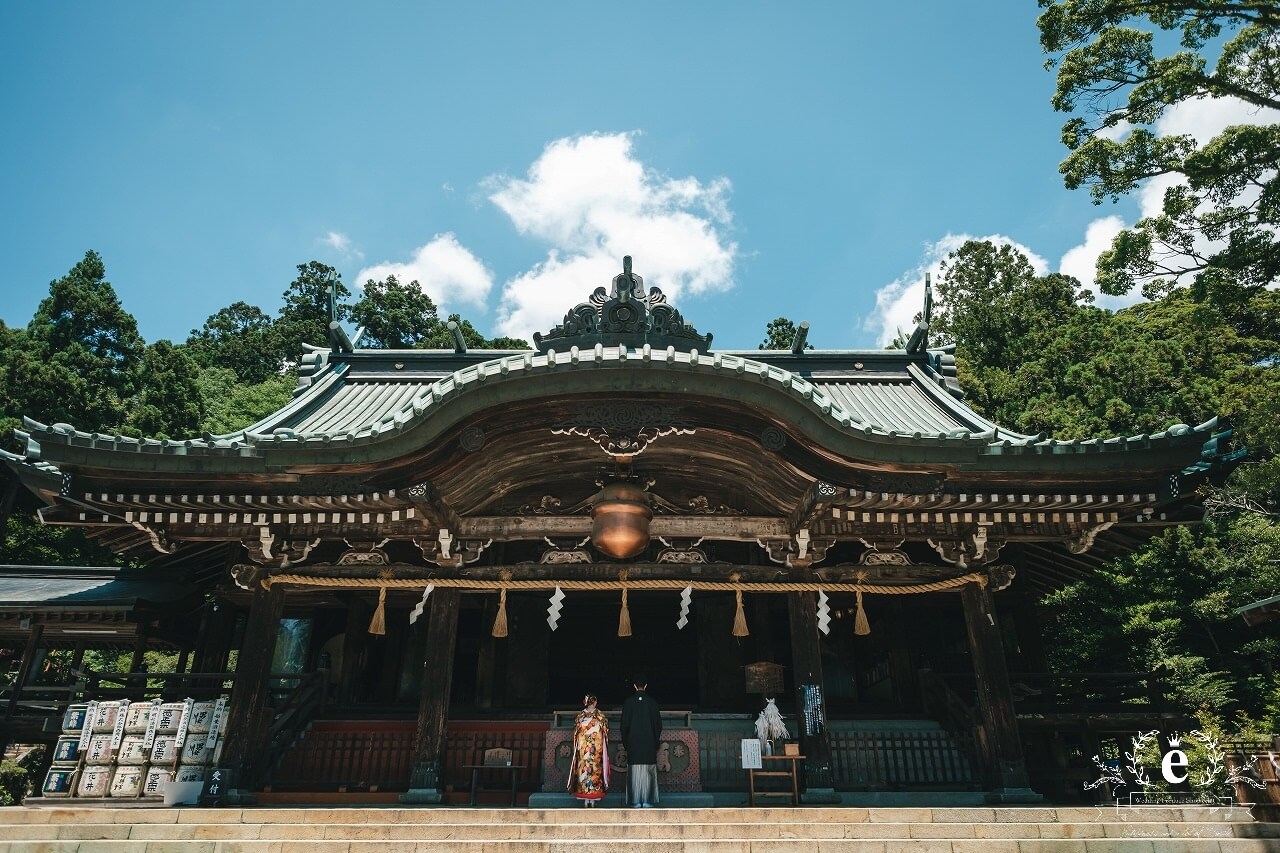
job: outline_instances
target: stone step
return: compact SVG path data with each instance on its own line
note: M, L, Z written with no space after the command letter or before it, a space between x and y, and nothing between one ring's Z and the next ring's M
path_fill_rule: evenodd
M925 841L725 839L706 841L669 841L637 840L626 843L625 851L639 853L1275 853L1277 846L1266 839L1098 840L943 840ZM446 841L408 842L366 841L151 841L0 841L2 853L447 853L600 853L599 841L576 839L555 841Z
M0 824L78 822L117 823L311 823L336 824L395 823L569 823L649 822L712 823L833 822L852 824L879 823L979 823L1254 822L1246 808L1173 807L1119 808L1109 806L948 808L758 807L728 807L681 810L609 808L546 809L439 807L259 807L197 808L135 807L136 801L98 800L95 806L62 806L55 800L29 799L24 807L0 807Z
M190 808L56 807L0 808L0 853L417 853L598 853L602 844L640 853L983 853L1277 853L1280 849L1280 824L1256 823L1244 809L1174 808L1117 810L1113 808L880 809L786 808L532 810L528 809L400 808Z
M678 822L546 824L528 823L333 824L298 823L242 824L154 824L102 823L26 824L11 833L28 840L287 840L308 839L342 841L386 840L417 841L448 840L550 840L585 836L601 842L613 840L818 839L967 839L1210 838L1256 837L1280 839L1280 826L1273 824L1143 822L1078 824L1034 824L814 823L792 821L763 823L688 823Z

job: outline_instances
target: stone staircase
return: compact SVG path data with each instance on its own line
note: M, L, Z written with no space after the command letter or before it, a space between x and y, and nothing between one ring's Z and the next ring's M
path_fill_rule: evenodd
M877 808L562 809L558 810L429 808L151 808L42 806L0 808L0 852L9 853L413 853L468 851L475 853L589 853L609 844L616 850L650 853L1066 853L1273 853L1280 850L1280 824L1256 822L1241 808Z

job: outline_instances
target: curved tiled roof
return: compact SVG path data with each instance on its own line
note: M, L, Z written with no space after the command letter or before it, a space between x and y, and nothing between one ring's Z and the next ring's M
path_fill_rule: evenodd
M923 355L917 359L903 353L815 353L806 357L850 368L812 372L809 378L766 360L767 354L681 352L599 346L583 351L499 354L447 371L423 359L439 353L363 351L353 355L376 357L371 363L336 354L290 404L246 429L225 435L163 441L81 432L66 424L45 425L27 418L18 436L27 440L27 461L40 459L41 445L58 444L146 454L248 456L268 447L370 444L431 418L452 401L483 388L551 374L606 370L664 370L750 382L795 398L830 425L853 436L897 443L977 446L982 454L1083 452L1143 447L1194 434L1205 440L1216 425L1216 418L1196 427L1178 424L1159 434L1059 442L1039 436L1025 436L1000 428L956 399Z

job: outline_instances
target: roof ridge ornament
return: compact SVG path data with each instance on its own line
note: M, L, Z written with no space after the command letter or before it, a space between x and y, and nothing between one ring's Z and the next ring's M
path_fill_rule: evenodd
M562 323L546 334L534 333L533 338L536 350L543 353L553 349L563 352L574 346L585 349L593 347L598 343L639 348L648 343L653 349L673 348L677 351L688 352L694 350L705 353L711 349L712 334L701 335L691 324L686 323L679 311L667 303L665 295L655 286L645 290L642 277L632 272L632 256L624 256L622 273L613 278L611 292L598 286L587 301L577 305L566 314Z

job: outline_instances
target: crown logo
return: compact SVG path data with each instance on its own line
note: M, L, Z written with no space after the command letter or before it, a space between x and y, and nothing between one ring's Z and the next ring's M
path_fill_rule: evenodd
M1172 748L1181 748L1181 734L1171 734L1168 740L1169 746Z

